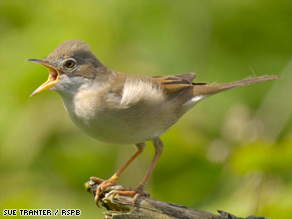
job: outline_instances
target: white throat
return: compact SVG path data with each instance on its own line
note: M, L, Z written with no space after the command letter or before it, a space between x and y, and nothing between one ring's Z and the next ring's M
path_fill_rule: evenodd
M93 83L90 83L90 79L79 77L68 77L67 75L63 74L64 75L60 75L59 80L51 90L55 90L56 91L60 94L63 99L63 100L69 98L73 98L80 89L86 89Z

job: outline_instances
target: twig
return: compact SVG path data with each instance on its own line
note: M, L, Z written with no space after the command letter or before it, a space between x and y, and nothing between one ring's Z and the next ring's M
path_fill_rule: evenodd
M222 211L217 211L221 214L218 215L200 210L192 209L181 205L159 201L145 196L139 198L134 207L133 201L133 197L117 195L113 195L113 191L116 191L126 187L118 185L116 186L108 187L101 195L101 205L105 207L108 211L104 212L106 219L125 219L123 218L132 219L136 218L155 219L218 219L244 219L244 218L234 216L229 213ZM89 181L85 183L85 187L91 194L95 195L98 186L97 182ZM269 219L265 217L250 216L245 219Z

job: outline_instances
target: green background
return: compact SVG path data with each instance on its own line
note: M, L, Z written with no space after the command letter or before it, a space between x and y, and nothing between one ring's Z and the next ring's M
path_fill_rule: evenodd
M116 71L147 75L166 75L195 72L197 82L228 82L256 75L282 75L283 79L228 91L205 100L190 111L161 138L165 144L165 149L145 189L150 192L152 198L184 205L194 208L215 213L219 209L244 217L253 214L275 218L292 218L292 124L291 120L292 98L292 1L255 0L165 1L127 0L96 1L92 0L78 1L62 1L0 0L0 83L1 98L0 117L1 127L0 196L1 216L3 209L81 209L83 218L103 218L103 209L97 208L91 195L85 191L83 185L92 175L107 179L135 152L134 146L123 146L101 143L85 135L74 126L63 108L61 99L55 92L45 91L29 99L29 95L48 78L48 71L41 66L24 61L30 58L44 58L58 45L69 39L80 39L90 44L92 50L105 65ZM142 179L154 154L152 144L148 142L145 151L117 182L122 185L135 187Z

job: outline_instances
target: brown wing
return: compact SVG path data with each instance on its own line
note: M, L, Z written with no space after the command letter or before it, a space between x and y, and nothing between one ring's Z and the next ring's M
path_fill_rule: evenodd
M162 86L166 92L172 94L172 93L184 90L189 87L190 87L194 85L203 85L208 83L194 83L192 82L196 76L195 73L188 73L186 74L175 75L165 76L156 76L152 77L154 81L162 85Z

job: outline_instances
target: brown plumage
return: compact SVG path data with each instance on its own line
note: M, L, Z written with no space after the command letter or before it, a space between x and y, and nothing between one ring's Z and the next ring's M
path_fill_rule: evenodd
M238 81L218 84L198 83L193 82L194 78L195 80L196 74L194 73L188 73L186 74L166 76L154 76L153 78L154 80L162 85L166 92L170 92L170 93L187 89L192 88L193 94L192 96L209 95L215 94L222 91L234 88L262 82L267 81L278 79L280 77L274 75L255 77L249 78Z
M50 72L48 80L31 94L33 95L45 89L56 90L62 98L67 112L74 123L83 131L94 138L107 142L126 144L135 144L138 150L110 179L104 180L94 177L90 178L100 184L96 194L96 203L98 204L100 193L106 188L115 184L117 179L128 166L143 150L145 146L145 141L152 141L155 149L155 155L150 167L143 180L136 189L130 189L127 191L120 191L119 194L128 195L135 195L134 201L141 195L143 195L143 189L163 149L163 144L159 137L178 121L180 117L200 101L205 98L216 93L233 88L266 81L278 79L278 76L263 76L250 78L235 82L216 84L201 83L193 82L195 75L194 73L175 75L150 77L127 74L113 71L101 63L93 54L89 49L88 45L79 40L70 40L57 47L53 52L44 59L33 59L27 60L41 64L48 68Z

